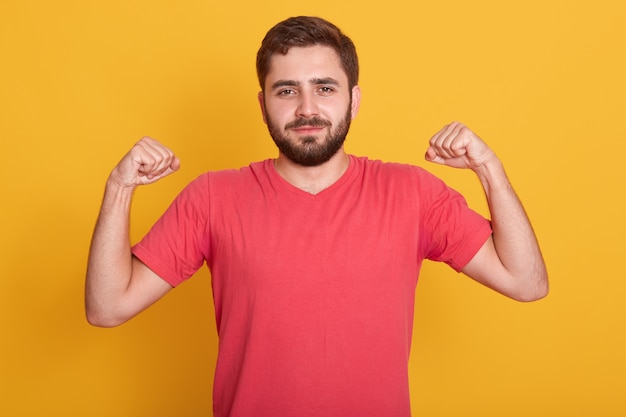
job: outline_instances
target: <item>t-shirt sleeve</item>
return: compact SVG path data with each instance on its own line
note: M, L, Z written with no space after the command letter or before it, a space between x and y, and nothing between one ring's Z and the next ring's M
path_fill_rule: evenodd
M461 194L445 185L442 181L432 175L428 181L428 191L423 194L427 197L422 200L422 226L425 238L422 242L427 259L446 263L459 273L475 255L492 233L490 222L482 216L470 208Z
M175 287L190 277L203 265L207 258L209 249L208 215L209 211L209 175L205 174L193 181L180 193L165 212L157 221L141 241L132 247L132 253L159 276L171 285Z

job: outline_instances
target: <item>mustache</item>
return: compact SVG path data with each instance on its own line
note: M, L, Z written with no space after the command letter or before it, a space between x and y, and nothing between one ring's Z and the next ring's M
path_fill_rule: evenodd
M316 117L308 118L304 118L300 117L289 123L285 125L285 129L290 129L297 128L305 126L318 127L329 127L333 124L330 121Z

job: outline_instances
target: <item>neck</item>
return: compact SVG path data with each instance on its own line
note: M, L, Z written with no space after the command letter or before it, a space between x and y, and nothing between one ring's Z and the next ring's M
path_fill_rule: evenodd
M349 165L349 157L342 148L328 161L320 165L311 167L299 165L290 160L281 153L275 161L275 167L279 175L293 186L313 195L317 194L334 184L346 171Z

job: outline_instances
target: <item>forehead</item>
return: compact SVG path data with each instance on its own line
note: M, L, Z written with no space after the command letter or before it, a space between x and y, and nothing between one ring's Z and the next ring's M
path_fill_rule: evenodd
M276 54L271 56L269 70L265 81L266 85L270 85L278 80L304 81L316 78L326 78L331 77L343 84L348 85L347 75L344 70L339 57L335 50L330 47L321 45L316 45L305 47L291 47L286 55Z

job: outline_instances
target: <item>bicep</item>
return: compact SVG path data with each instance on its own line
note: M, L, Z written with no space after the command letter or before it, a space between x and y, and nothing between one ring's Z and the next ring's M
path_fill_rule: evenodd
M484 243L467 265L462 270L463 273L478 282L502 294L512 298L516 298L515 279L507 270L501 261L496 250L492 235Z
M134 255L132 261L132 271L131 280L125 294L124 309L124 315L129 319L149 307L161 298L172 289L172 286L153 271Z

